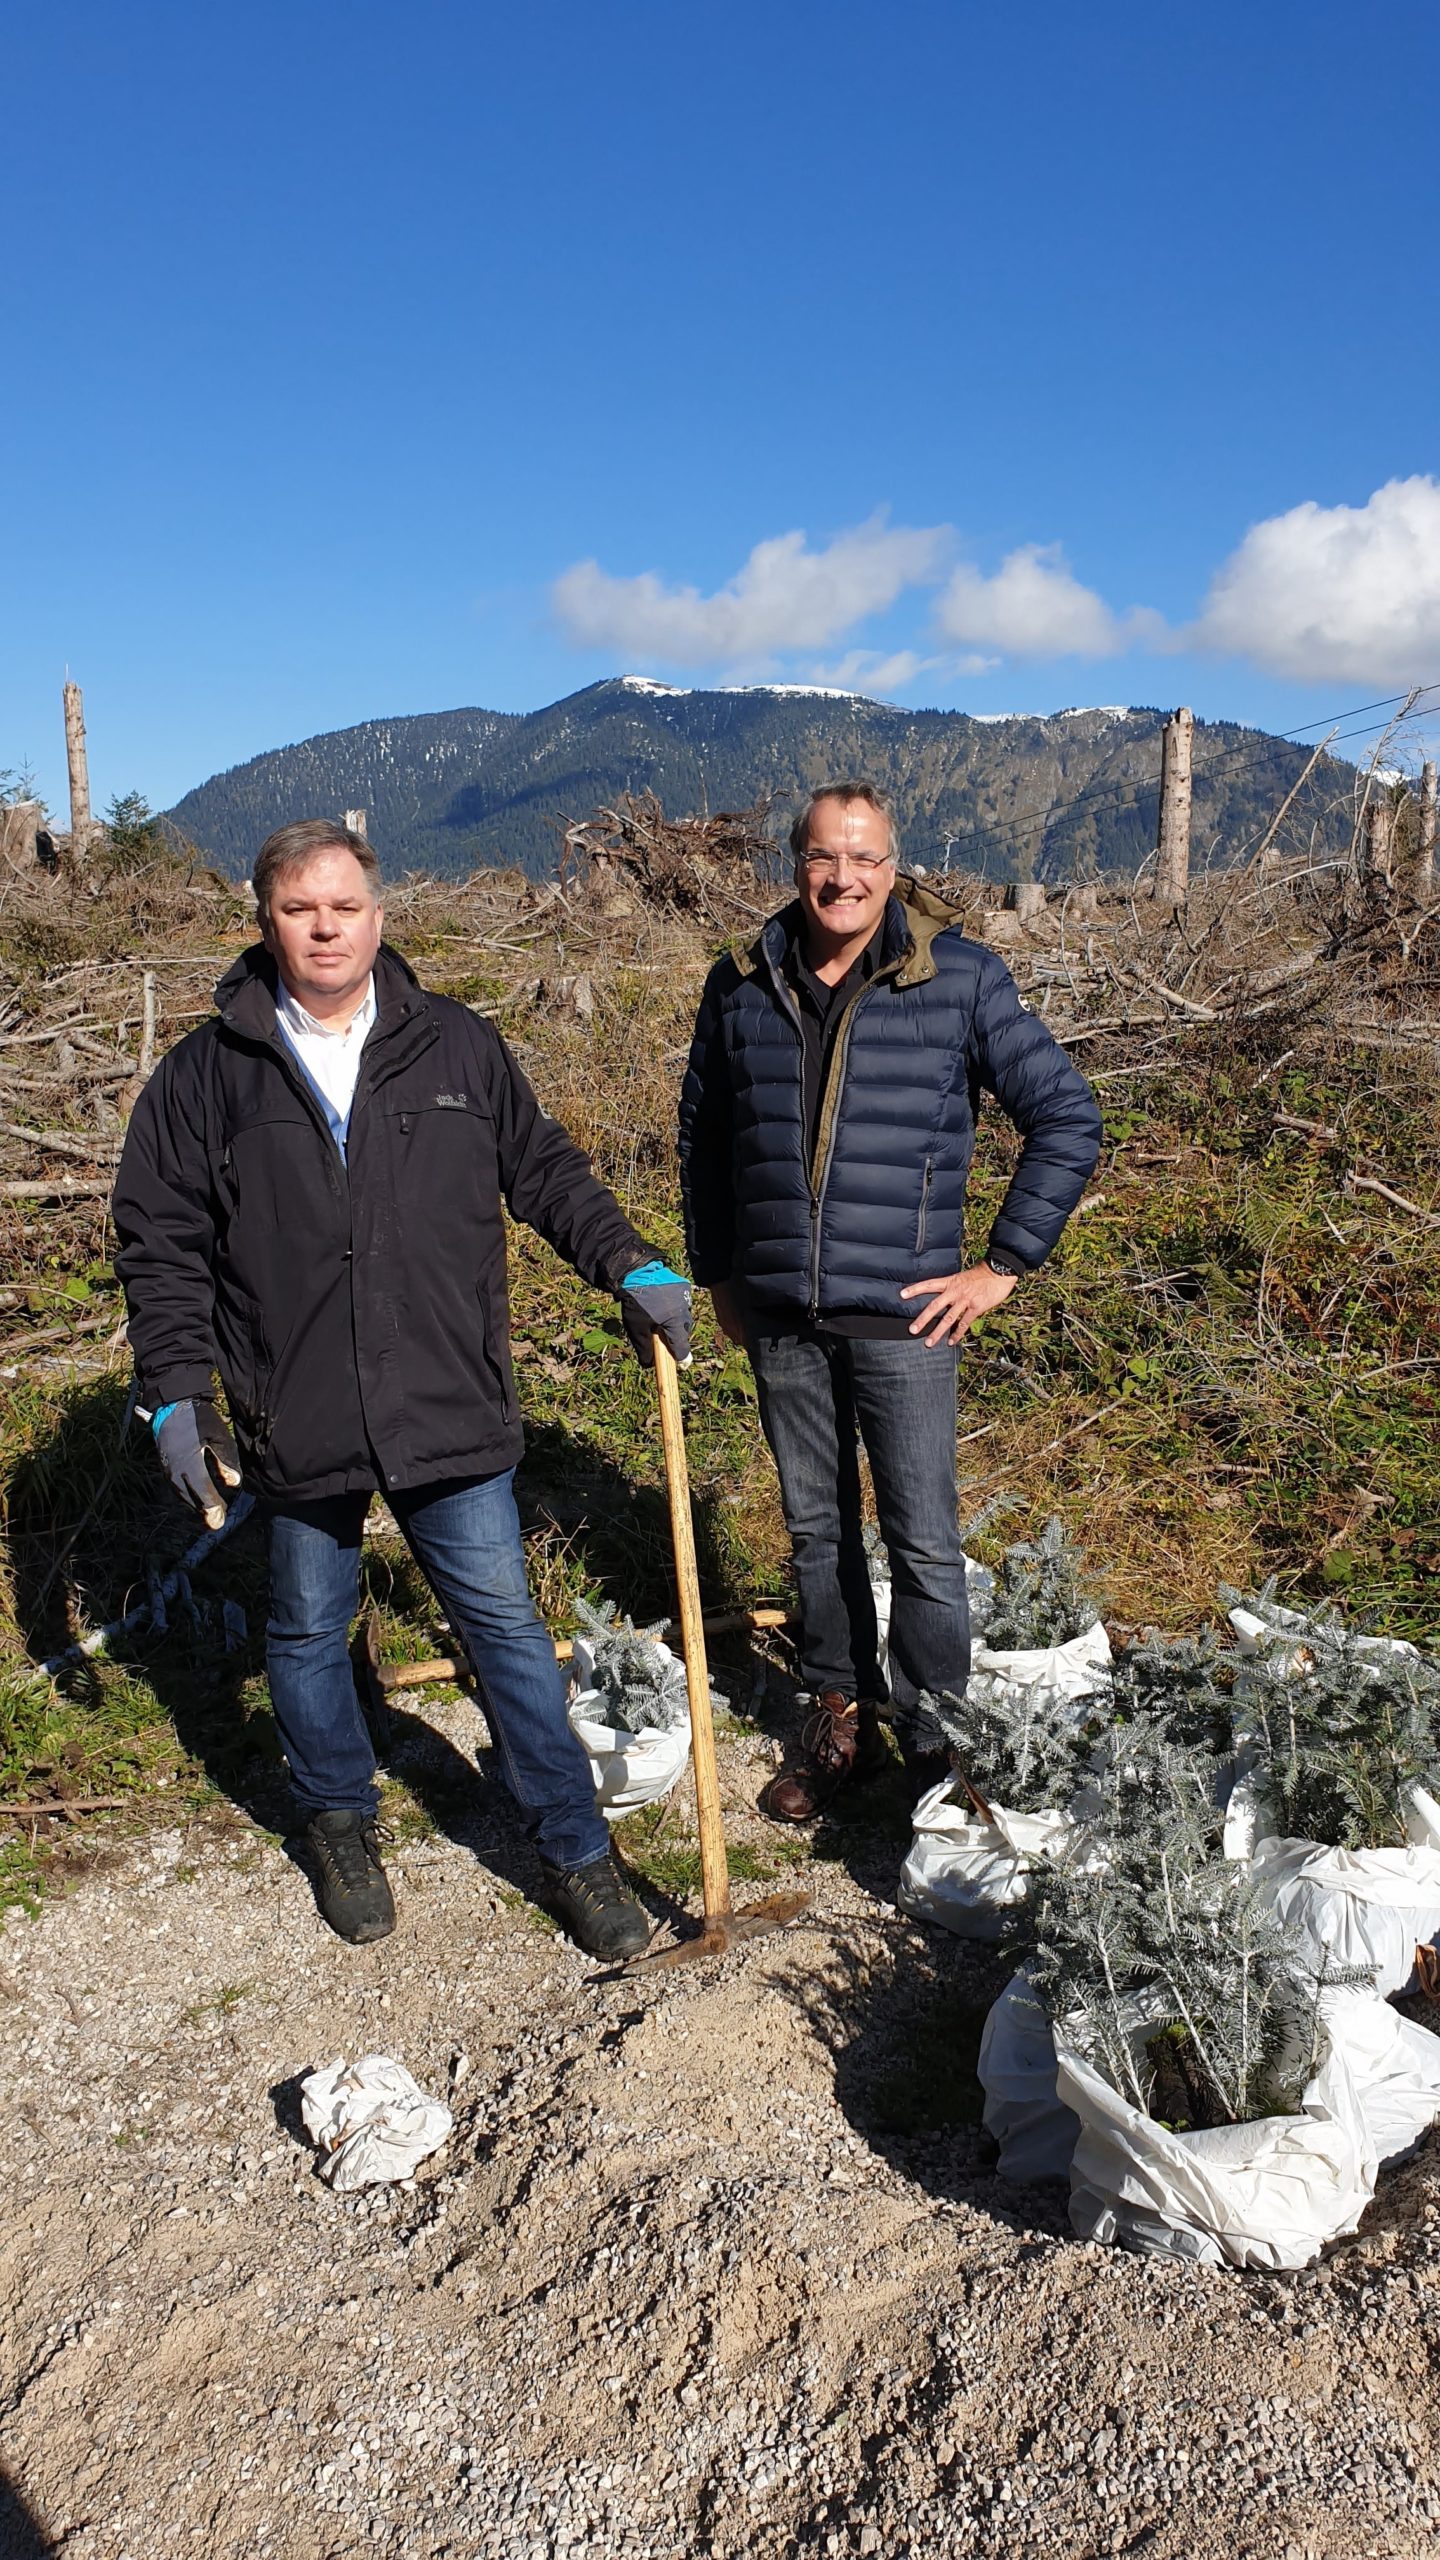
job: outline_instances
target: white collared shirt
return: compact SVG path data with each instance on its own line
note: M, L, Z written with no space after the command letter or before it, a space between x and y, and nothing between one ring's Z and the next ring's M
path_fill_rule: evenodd
M373 971L361 1003L347 1025L340 1029L317 1020L280 981L276 1001L277 1024L320 1101L339 1152L345 1157L349 1122L365 1041L378 1016Z

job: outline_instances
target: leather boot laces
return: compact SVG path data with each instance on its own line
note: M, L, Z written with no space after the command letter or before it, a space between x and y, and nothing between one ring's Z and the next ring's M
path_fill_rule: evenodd
M842 1701L832 1706L821 1704L803 1729L802 1746L818 1766L828 1774L842 1774L849 1769L856 1755L859 1737L859 1710L854 1702Z
M344 1892L361 1890L369 1884L372 1866L381 1866L380 1847L393 1836L375 1821L336 1835L317 1830L312 1836L323 1863Z

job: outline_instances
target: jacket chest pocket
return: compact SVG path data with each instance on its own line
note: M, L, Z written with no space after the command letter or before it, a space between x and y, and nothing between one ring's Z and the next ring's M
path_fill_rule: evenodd
M338 1153L299 1102L291 1108L254 1115L231 1126L216 1169L216 1190L222 1214L231 1230L239 1226L248 1237L277 1231L327 1233L344 1192Z
M423 1207L426 1217L450 1223L469 1220L478 1206L497 1192L496 1155L493 1124L461 1095L450 1101L443 1097L394 1103L386 1114L387 1154L397 1193L409 1207Z

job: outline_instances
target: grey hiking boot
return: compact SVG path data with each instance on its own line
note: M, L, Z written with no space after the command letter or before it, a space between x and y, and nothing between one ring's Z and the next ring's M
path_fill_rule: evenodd
M395 1907L379 1854L380 1830L374 1816L351 1809L331 1809L313 1816L305 1832L316 1866L318 1904L324 1919L341 1938L352 1944L368 1944L389 1935L395 1926Z
M565 1871L541 1858L545 1901L571 1937L587 1953L608 1961L624 1961L641 1953L651 1940L651 1925L639 1904L625 1887L608 1854L582 1866Z

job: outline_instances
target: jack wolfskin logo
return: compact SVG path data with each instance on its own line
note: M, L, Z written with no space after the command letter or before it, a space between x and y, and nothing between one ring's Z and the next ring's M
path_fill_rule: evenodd
M440 1093L435 1096L435 1107L462 1109L467 1107L468 1096L462 1092L457 1094L449 1093Z

